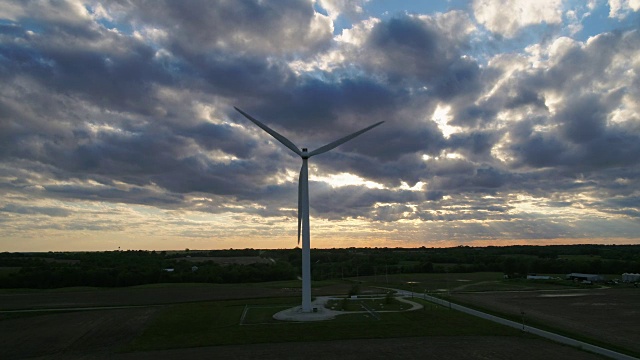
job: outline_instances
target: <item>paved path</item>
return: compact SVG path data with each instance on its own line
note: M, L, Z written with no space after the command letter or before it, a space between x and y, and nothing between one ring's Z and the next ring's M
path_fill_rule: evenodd
M413 293L409 291L394 289L399 294L403 296L412 296L420 297L426 300L443 306L498 323L528 332L554 341L572 346L615 359L626 360L639 360L637 358L584 342L523 324L492 315L453 303L448 301L424 294Z

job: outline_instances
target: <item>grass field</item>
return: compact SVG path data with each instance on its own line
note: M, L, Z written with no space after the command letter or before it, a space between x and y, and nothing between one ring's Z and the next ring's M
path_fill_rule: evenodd
M559 260L560 259L575 260L600 260L603 258L599 255L558 255Z
M270 283L221 285L211 284L163 284L112 289L74 288L50 290L3 290L0 299L0 310L123 306L132 305L136 307L108 310L68 311L16 313L0 318L0 337L4 341L3 359L18 359L59 354L89 358L146 359L164 358L168 354L181 354L173 358L212 358L224 353L237 357L243 354L250 358L279 359L292 352L309 359L327 358L333 349L352 355L343 358L388 358L390 354L418 358L424 353L439 354L444 358L511 358L532 359L560 356L565 359L594 358L589 354L548 342L521 332L428 303L423 310L395 313L379 313L379 321L367 313L342 314L333 320L314 323L279 322L272 319L273 313L300 304L300 280ZM502 283L500 273L477 273L473 274L403 274L384 276L359 278L313 282L313 296L328 295L346 295L356 283L363 293L385 291L373 286L411 289L415 290L444 288L461 289L476 287L490 289ZM590 326L588 318L582 325Z
M183 304L167 307L127 349L134 351L219 345L284 342L344 340L350 339L419 336L465 336L469 335L522 336L519 331L512 329L441 307L427 305L423 310L393 313L380 313L380 320L375 320L366 314L356 314L342 315L331 321L304 323L287 323L271 321L270 317L278 311L292 306L291 299L285 298L276 298L249 301L241 300ZM240 321L247 305L251 308L241 326Z
M412 307L406 303L404 303L392 298L388 300L386 299L351 299L346 298L338 300L329 300L325 306L326 308L339 311L364 311L363 306L365 306L369 309L375 311L401 311Z
M592 289L592 286L561 280L541 280L513 279L504 279L503 274L495 272L480 272L476 273L438 273L416 274L401 274L370 276L349 279L369 286L386 287L402 289L422 293L433 293L449 291L454 292L513 291L558 290L576 288ZM551 276L565 278L562 274L551 274Z
M443 291L447 289L451 290L476 284L482 283L502 281L503 277L503 273L493 272L480 272L476 273L434 273L412 274L398 274L388 275L382 274L375 276L366 276L349 279L370 286L385 287L402 289L407 290L412 290L420 293L425 292L430 292Z

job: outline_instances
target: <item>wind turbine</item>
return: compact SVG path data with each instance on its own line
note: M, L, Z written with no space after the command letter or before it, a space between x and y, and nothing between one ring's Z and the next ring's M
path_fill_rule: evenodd
M308 174L308 159L313 156L327 152L346 142L383 123L384 121L379 122L335 141L310 152L305 148L300 149L289 140L275 131L238 108L233 107L244 116L302 158L303 162L299 176L298 197L298 245L302 234L302 312L308 313L312 311L311 306L310 242L309 211Z

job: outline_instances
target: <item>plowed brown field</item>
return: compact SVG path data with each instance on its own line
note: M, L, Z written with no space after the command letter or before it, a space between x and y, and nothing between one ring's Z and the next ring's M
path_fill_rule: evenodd
M606 289L592 289L565 291L503 292L457 293L452 294L454 300L458 300L500 313L507 314L521 318L521 312L525 312L525 322L533 320L572 333L584 335L588 337L635 351L640 353L640 289L632 288L610 288Z

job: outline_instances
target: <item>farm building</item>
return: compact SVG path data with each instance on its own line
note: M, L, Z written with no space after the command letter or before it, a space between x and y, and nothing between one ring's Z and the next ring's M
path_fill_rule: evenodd
M640 274L636 273L623 273L622 276L622 281L625 282L636 282L640 281Z
M573 273L569 273L571 274L567 274L566 278L570 280L585 281L589 281L594 282L603 281L604 279L602 276L593 274Z
M552 279L552 277L547 275L541 275L529 274L531 275L527 275L527 280L548 280Z

